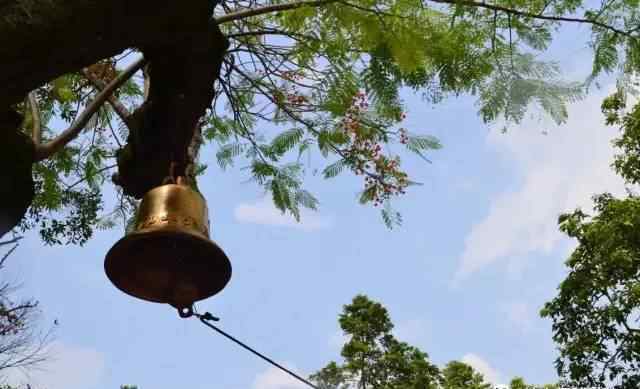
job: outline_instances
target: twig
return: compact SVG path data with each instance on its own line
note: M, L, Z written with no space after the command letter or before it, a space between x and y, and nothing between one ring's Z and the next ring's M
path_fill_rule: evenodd
M73 188L87 180L87 176L84 176L84 177L71 184L66 187L66 191L67 190L73 189ZM112 164L114 165L110 165L100 168L102 169L97 170L95 174L100 174L106 171L114 168L117 167L117 164Z
M437 3L480 8L503 12L510 14L534 19L554 21L560 21L585 24L589 24L600 27L630 38L638 38L629 31L621 30L615 27L599 21L591 19L536 14L496 5L487 3L468 0L426 0Z
M4 265L4 263L11 254L16 250L19 245L19 243L15 243L15 245L11 248L10 248L8 252L5 253L0 260L0 267L1 269Z
M22 239L24 238L20 236L19 236L7 241L4 241L0 242L0 246L8 245L11 244L16 243Z
M36 148L36 161L41 161L50 157L54 154L59 151L71 141L77 137L92 117L117 88L123 84L144 65L147 63L146 59L142 58L132 64L121 73L101 91L79 116L69 128L64 131L54 139L47 143Z
M213 19L215 23L219 24L227 22L251 17L274 12L299 8L307 6L310 7L317 7L336 2L338 0L303 0L301 1L294 1L289 3L275 4L267 6L241 10L217 17Z
M117 144L119 148L122 148L123 146L118 137L111 123L111 121L107 121L107 124L113 137Z

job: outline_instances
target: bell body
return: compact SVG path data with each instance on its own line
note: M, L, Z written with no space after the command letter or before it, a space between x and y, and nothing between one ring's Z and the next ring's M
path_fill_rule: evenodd
M209 223L207 206L203 197L188 186L179 184L168 184L153 189L144 196L140 205L133 230L113 246L107 254L104 265L106 274L113 284L127 294L149 301L169 304L181 310L190 308L194 302L212 296L223 289L231 278L231 266L227 257L220 247L209 239Z

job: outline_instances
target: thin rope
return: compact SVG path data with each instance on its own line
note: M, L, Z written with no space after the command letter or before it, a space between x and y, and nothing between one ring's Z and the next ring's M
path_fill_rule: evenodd
M276 362L270 358L264 355L230 335L209 322L212 321L218 321L219 319L208 312L202 314L194 313L194 316L198 317L203 324L217 332L257 356L295 378L314 389L320 389L319 387Z

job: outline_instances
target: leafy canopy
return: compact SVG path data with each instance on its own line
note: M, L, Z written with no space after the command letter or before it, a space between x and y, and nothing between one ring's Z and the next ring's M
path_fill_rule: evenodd
M560 285L558 296L544 306L542 316L551 318L553 322L553 336L560 348L560 356L556 361L556 366L561 374L583 386L605 385L619 389L636 388L640 385L640 278L640 223L640 198L633 196L623 199L616 199L608 194L595 196L596 214L591 217L579 210L560 217L560 229L579 243L566 263L570 272Z
M558 372L577 382L590 385L616 383L616 388L626 388L637 387L640 383L640 268L640 249L638 237L640 214L640 199L632 191L627 198L619 199L605 193L594 197L595 203L595 213L592 217L579 210L561 216L559 221L561 230L578 241L578 245L566 263L570 270L568 277L560 284L558 296L545 305L541 315L553 319L554 340L559 344L561 353L556 362ZM625 113L626 101L624 90L619 90L603 101L602 108L608 124L621 126L621 136L613 141L619 152L614 158L613 167L629 184L637 184L640 179L638 167L640 136L640 104Z
M442 371L443 381L442 389L492 389L491 384L484 382L482 374L474 371L472 367L461 362L457 361L451 361L446 365Z
M342 362L331 362L310 377L320 389L493 389L492 385L486 382L481 374L465 363L457 361L450 361L441 369L432 363L426 353L413 346L396 339L392 332L394 326L385 307L363 295L357 295L350 304L344 306L339 318L339 323L344 335L347 339L341 350ZM528 389L533 386L527 385L522 378L514 378L509 385L509 389ZM543 389L557 389L556 385L543 385Z
M277 208L298 218L302 207L315 209L320 202L302 186L309 167L303 163L312 155L319 155L326 161L311 171L319 170L327 180L349 170L363 179L359 202L378 206L388 227L401 223L400 215L392 209L390 201L416 183L402 167L405 151L429 162L429 153L441 147L437 139L418 128L407 128L404 121L408 114L402 91L413 91L422 95L426 104L435 104L450 96L465 94L476 96L479 114L485 122L521 120L528 108L535 105L561 124L567 117L566 104L582 96L583 84L562 82L557 65L539 60L561 23L580 22L593 28L590 41L594 52L593 79L601 73L619 70L624 76L633 73L639 59L637 39L638 0L613 0L591 9L591 3L577 0L497 0L490 3L452 0L355 0L263 1L227 0L218 6L214 16L230 42L215 89L215 102L202 122L203 141L215 144L218 164L223 170L240 160L251 178L270 193ZM38 196L24 228L38 227L46 243L84 243L96 228L108 228L119 220L127 220L137 202L120 194L114 210L106 210L101 195L115 164L115 158L128 132L120 112L107 105L97 113L78 140L36 168ZM117 68L127 54L95 64L83 73L64 75L35 91L45 140L57 136L59 119L70 123L95 94L96 82L87 82L86 71L106 83L121 71ZM134 78L116 93L115 98L130 112L143 101L142 79ZM30 132L33 125L27 118L24 131ZM203 174L208 166L198 165L197 173Z
M630 189L626 198L617 198L607 193L594 196L595 212L591 216L578 209L559 218L560 229L570 237L576 239L578 244L566 263L570 272L559 287L558 295L544 306L540 314L553 320L553 335L560 348L560 356L555 360L558 373L580 385L606 385L621 389L634 388L640 385L640 277L640 198ZM621 135L613 142L618 150L612 165L615 171L630 185L637 185L640 181L640 104L626 111L627 91L621 88L603 101L602 108L607 124L621 126Z
M386 309L380 304L358 294L351 303L345 306L339 318L340 326L348 339L342 348L341 354L344 360L342 364L332 362L311 377L321 389L390 389L395 388L418 389L439 389L442 378L440 369L429 361L427 354L412 346L397 340L392 334L393 325ZM449 381L452 385L455 380L465 383L464 379L458 379L462 372L449 370ZM470 369L472 375L481 382L483 378L466 365L460 364ZM461 386L460 389L486 389L485 387ZM466 369L462 374L469 374Z

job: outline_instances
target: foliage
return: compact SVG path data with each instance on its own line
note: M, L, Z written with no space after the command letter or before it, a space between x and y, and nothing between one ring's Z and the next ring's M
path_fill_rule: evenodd
M640 385L640 278L640 198L632 195L624 199L617 199L608 194L594 196L596 215L590 216L579 210L561 216L559 220L561 230L569 236L576 239L579 244L566 262L570 272L559 287L559 294L544 306L541 315L553 319L553 338L559 345L560 355L556 362L557 371L581 386L605 385L619 389L636 388Z
M84 244L92 236L95 229L109 228L115 225L116 217L131 213L132 199L122 199L112 212L104 214L102 194L109 177L108 172L115 167L115 153L127 131L125 126L115 124L114 111L108 106L104 106L92 118L77 140L49 158L34 165L33 172L36 192L36 196L26 217L19 227L23 232L32 228L38 228L42 239L46 244ZM78 74L71 74L57 79L37 90L37 97L39 104L39 111L43 125L40 138L41 143L48 141L56 137L56 130L49 126L54 122L62 122L71 124L80 113L83 104L87 104L94 89L85 78ZM124 101L133 101L142 91L131 81L118 91L117 96ZM107 61L106 63L93 65L90 69L100 69L100 74L107 82L115 76L115 63ZM30 115L25 115L24 131L28 133L32 130ZM25 103L22 110L30 110L29 105Z
M366 296L360 295L354 298L351 304L345 306L339 318L340 326L349 339L342 349L343 365L332 362L311 377L322 388L330 389L363 388L408 388L422 389L437 388L440 378L439 369L428 360L427 354L403 342L398 341L391 333L393 325L384 306L370 300Z
M450 362L442 371L428 360L428 355L417 348L397 340L392 333L393 325L386 309L380 304L362 295L357 295L350 304L345 306L339 318L340 327L348 338L342 349L343 364L332 362L310 377L322 389L393 389L397 388L410 389L488 389L489 385L484 382L481 374L475 372L471 367L459 362Z
M553 384L535 385L527 384L522 377L515 377L510 381L509 385L509 389L550 389L569 388L573 388L575 385L562 383L558 384Z
M637 231L640 214L640 197L630 192L626 198L618 199L607 193L595 196L595 215L589 215L580 210L560 216L560 229L570 237L577 239L578 245L566 263L570 271L565 280L560 284L558 296L546 304L541 314L552 319L554 339L559 345L561 354L556 361L557 372L580 385L605 385L616 381L616 388L626 388L637 387L640 383L640 331L637 327L640 322L640 282L637 277L640 272L639 251ZM640 104L636 104L630 111L626 112L627 90L620 85L618 90L602 102L602 109L607 124L621 126L621 134L613 143L619 150L614 159L613 168L629 184L634 185L640 183Z
M442 371L443 379L442 389L491 389L491 385L485 382L482 375L474 371L472 367L458 361L451 361L446 365Z
M620 92L616 92L605 100L602 107L607 119L607 123L621 125L622 133L620 137L614 140L614 144L620 151L616 156L613 164L615 171L629 183L634 184L640 183L640 104L636 104L631 111L625 114L624 110L626 106L625 101L625 96Z
M448 97L467 93L477 97L478 111L484 121L518 122L533 104L561 123L567 118L566 103L581 97L582 84L562 82L557 65L541 61L538 56L546 50L560 24L578 19L591 26L591 44L594 54L592 81L603 72L633 73L640 62L636 33L639 20L637 0L606 1L592 9L592 3L579 0L497 0L490 3L452 0L376 0L262 1L232 0L222 3L213 14L231 43L215 88L213 107L202 121L205 141L217 144L216 160L223 170L241 159L249 175L271 195L276 207L299 218L301 208L316 208L319 202L303 186L306 169L302 161L317 153L328 162L316 168L328 180L347 170L362 178L360 202L380 207L384 222L390 227L401 223L401 216L391 208L391 201L415 183L403 168L399 149L428 161L430 153L441 145L421 128L406 129L407 106L400 96L404 90L422 94L426 104L435 104ZM42 215L23 226L40 228L46 243L83 243L95 229L113 225L115 217L125 219L135 204L131 199L121 198L115 210L103 214L100 193L127 129L109 106L102 108L74 146L35 169L40 192L32 216ZM60 119L70 123L95 94L94 87L79 73L62 76L36 90L46 139L57 135L50 127ZM141 80L131 80L115 96L130 112L143 101ZM131 51L91 66L89 72L106 83L118 73L117 66ZM81 233L65 239L66 234L78 228ZM31 132L31 123L25 121L25 132ZM248 9L256 11L250 15L242 12Z

